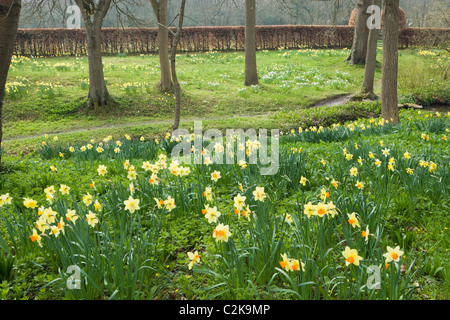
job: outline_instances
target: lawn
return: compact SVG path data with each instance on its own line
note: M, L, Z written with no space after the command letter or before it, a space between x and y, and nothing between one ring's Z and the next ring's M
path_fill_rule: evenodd
M13 64L5 107L5 160L0 182L0 265L1 299L304 299L337 300L350 299L411 300L448 299L450 291L449 170L449 111L401 110L401 123L393 124L380 120L380 102L355 102L344 106L307 108L319 100L339 94L358 92L364 69L343 63L348 52L340 50L300 50L258 52L260 86L243 87L243 53L225 53L185 54L178 57L179 74L183 90L183 127L190 131L181 138L166 132L171 126L173 97L154 88L158 78L157 58L153 56L127 57L105 57L104 61L110 92L121 105L111 114L97 116L80 107L86 92L87 71L85 58L26 59L18 57ZM411 49L400 52L400 98L404 101L443 101L448 83L438 80L439 69L420 67L435 64L433 58ZM279 170L273 175L263 175L263 140L245 139L206 141L194 131L194 119L202 120L204 129L251 128L282 129L279 133L270 131L269 144L270 156L278 155ZM176 162L171 153L182 140L202 161ZM421 68L428 78L435 77L434 86L412 86L414 76L405 71L414 65ZM233 156L245 151L245 162L221 163L231 150ZM250 161L255 154L259 162Z

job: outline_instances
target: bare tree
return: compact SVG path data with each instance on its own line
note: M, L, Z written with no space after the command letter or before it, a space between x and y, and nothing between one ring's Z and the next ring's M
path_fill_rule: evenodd
M182 0L180 10L178 16L179 20L177 29L176 33L169 29L169 26L159 23L160 26L169 32L173 35L173 39L172 46L169 58L170 62L170 66L171 74L175 91L176 104L174 112L174 122L171 128L174 130L178 129L180 121L181 107L181 87L178 80L176 69L176 57L177 49L181 35L184 21L185 14L186 0Z
M169 59L169 50L168 46L169 42L168 34L169 36L168 21L168 0L150 0L153 10L157 20L158 26L158 48L160 64L160 71L161 75L160 84L160 89L163 91L170 91L173 85L171 77L171 71Z
M104 76L102 57L102 43L101 32L103 20L111 5L111 0L74 0L80 9L86 31L87 39L87 46L89 70L89 81L90 79L88 98L88 106L98 112L102 110L113 102L106 87L106 82Z
M389 121L397 122L399 121L397 82L398 84L398 39L399 35L398 30L399 22L399 0L384 0L383 5L383 54L382 77L382 91L381 95L382 105L382 118Z
M2 152L1 144L2 140L2 122L3 100L5 91L5 87L14 47L21 9L21 0L0 0L0 166L1 168Z
M349 56L347 59L351 65L360 65L365 64L366 57L367 51L367 44L369 32L366 22L370 16L367 12L367 7L371 4L371 0L358 0L356 5L356 9L355 28L352 48Z
M374 80L376 68L377 49L380 30L377 26L370 29L368 37L367 51L366 55L365 70L363 81L362 89L363 93L367 95L368 98L373 100L378 99L374 92ZM373 0L371 3L381 9L382 0ZM377 19L377 18L381 19L381 13L380 16L374 18Z
M256 59L256 5L255 0L245 0L246 6L246 10L245 41L245 82L244 80L246 86L254 85L258 84L257 66Z

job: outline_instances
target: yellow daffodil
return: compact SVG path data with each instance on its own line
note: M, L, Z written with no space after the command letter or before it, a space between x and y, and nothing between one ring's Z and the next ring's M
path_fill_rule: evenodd
M369 226L367 225L365 230L362 231L362 237L365 238L366 243L367 243L369 239L368 240L369 234Z
M62 184L61 186L60 184L60 191L62 195L68 195L70 191L70 187L69 187L66 185Z
M76 213L76 211L75 210L67 209L66 218L69 222L71 222L75 223L76 221L79 217Z
M345 249L342 253L342 254L346 260L346 266L348 266L350 264L354 264L355 266L359 266L359 261L364 259L362 257L358 255L358 253L356 249L352 249L348 246L347 245Z
M85 205L88 206L91 204L92 204L93 200L92 194L91 196L88 192L87 194L83 196L82 200Z
M214 171L211 175L211 180L217 182L219 178L220 179L221 178L221 174L220 172L216 170L217 171Z
M86 216L86 220L88 224L92 227L96 227L95 226L99 221L95 213L94 213L89 210L88 214Z
M164 202L165 207L169 212L173 210L175 208L176 208L175 202L173 198L169 196Z
M267 195L265 194L264 187L256 187L255 191L253 191L253 193L255 200L259 201L264 202L265 199Z
M205 214L205 218L207 219L209 223L217 223L218 219L221 214L217 209L215 205L213 208L209 208L207 209L207 213Z
M234 206L238 211L242 210L245 205L245 203L246 197L239 194L238 195L234 197Z
M316 212L315 207L311 202L308 202L308 203L304 205L304 214L306 214L308 218L309 218L314 215L315 215Z
M229 226L221 223L220 224L216 226L216 227L213 231L213 236L216 240L217 242L219 241L223 241L228 242L229 237L233 234L229 231Z
M360 227L359 221L357 217L356 218L356 213L354 212L350 214L347 214L348 218L348 222L353 228Z
M36 229L33 229L33 233L30 237L30 238L32 242L36 241L39 245L41 247L42 247L41 238L42 237L38 234Z
M107 173L107 167L103 165L99 165L99 167L97 169L98 175L103 176L105 176Z
M133 197L131 196L128 198L129 199L124 201L125 206L125 210L127 210L131 213L134 213L135 211L140 209L139 204L140 200L138 199L133 199Z
M398 262L400 258L404 253L405 252L401 251L399 246L396 246L394 249L389 246L387 246L387 253L383 254L383 255L386 259L386 263L388 263L392 261Z
M205 197L207 201L212 201L213 199L212 188L210 187L205 187L205 191L203 192L203 196Z
M7 204L11 204L12 199L9 194L10 193L6 193L6 194L0 196L0 207L1 207Z
M301 176L300 183L301 184L304 186L305 186L307 181L309 180L303 176Z
M188 267L190 271L192 269L194 264L196 264L200 263L200 257L198 253L198 251L194 251L196 252L188 252L187 255L190 261Z
M354 185L359 189L360 189L360 190L364 188L364 183L359 181L356 181L358 182Z
M27 208L33 209L37 207L37 201L34 200L29 198L24 198L23 205Z

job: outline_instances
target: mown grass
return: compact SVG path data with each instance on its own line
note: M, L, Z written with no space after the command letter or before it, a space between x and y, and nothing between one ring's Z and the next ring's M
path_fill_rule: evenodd
M109 91L119 105L101 116L83 108L88 88L88 67L86 57L66 57L46 59L14 58L8 80L9 92L6 96L4 110L4 140L14 139L64 131L74 131L134 123L139 127L142 123L171 121L173 114L174 101L171 93L160 92L157 88L159 76L158 58L153 54L144 56L104 57L104 65ZM259 51L257 57L260 82L259 86L247 87L243 86L244 55L240 52L223 53L213 52L198 54L182 54L178 56L178 71L183 91L182 101L182 122L194 119L223 118L244 116L276 114L280 112L295 112L311 105L320 100L341 94L358 92L364 71L361 66L350 66L344 62L348 50L299 50ZM444 83L437 78L438 70L426 67L435 63L425 56L418 55L416 49L400 51L400 95L410 102L413 92L425 88L421 95L438 96L436 101L445 102L448 83ZM264 126L279 127L282 121L269 121L262 117ZM412 71L422 64L423 78L419 80ZM154 125L153 133L171 127L160 123ZM379 93L380 71L378 67L376 75L376 93ZM433 86L425 87L426 79L434 79ZM228 125L232 126L235 120L231 119ZM7 148L6 152L15 152Z

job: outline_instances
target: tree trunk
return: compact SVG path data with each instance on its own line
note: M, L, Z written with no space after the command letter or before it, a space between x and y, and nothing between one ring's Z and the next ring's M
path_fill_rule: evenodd
M102 57L102 36L101 31L104 18L109 9L111 4L111 0L100 0L96 3L92 1L80 0L74 0L80 9L82 17L86 27L87 47L89 70L89 77L90 81L89 85L88 104L89 107L94 109L96 113L105 111L106 107L110 105L114 102L110 96L106 87L106 82L104 76Z
M173 131L177 130L179 126L180 121L181 107L181 89L180 85L178 81L176 70L176 53L179 42L181 35L183 24L184 19L185 9L186 0L182 0L180 12L179 17L179 25L176 33L174 36L173 43L170 56L172 78L174 83L175 90L176 104L174 112L174 122L172 128Z
M160 80L160 90L164 91L168 91L172 90L171 68L170 63L168 43L169 43L169 32L167 28L168 26L168 4L167 0L151 0L152 7L158 23L158 47L160 66L161 79Z
M256 58L256 15L255 0L246 0L246 15L245 38L245 85L247 86L254 85L258 84L258 80Z
M383 55L382 78L382 118L389 121L395 122L399 121L398 103L397 99L398 55L398 40L399 34L398 30L399 10L399 0L384 0L383 9Z
M20 15L21 7L21 0L0 0L0 167L1 169L2 157L2 153L3 151L1 147L2 137L2 116L4 92L13 52Z
M371 0L358 0L356 6L356 10L355 28L352 48L349 56L347 59L351 65L361 65L365 64L367 49L368 42L369 30L367 26L367 21L370 16L366 11L368 7L371 3Z
M377 50L378 40L380 32L380 29L373 28L375 29L370 29L368 39L366 59L364 76L362 88L363 93L367 95L369 99L373 100L378 99L374 92L374 80L376 68L376 64ZM372 4L381 7L382 0L374 0Z
M110 104L110 97L106 85L103 68L101 44L102 43L101 36L101 23L96 23L96 20L93 25L86 25L87 46L89 69L89 78L90 80L89 84L88 105L96 112L100 111Z

